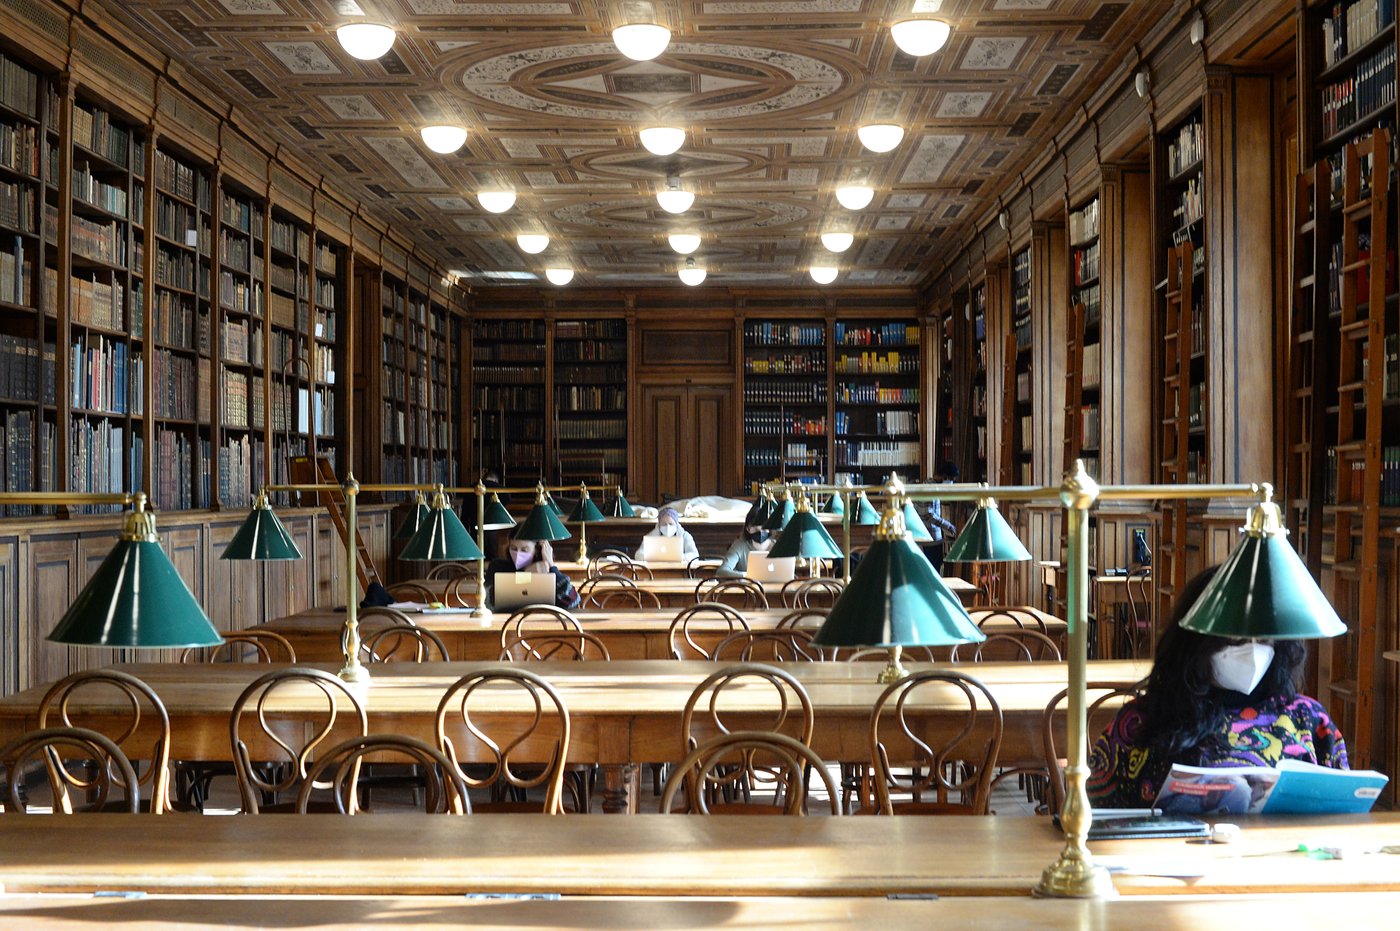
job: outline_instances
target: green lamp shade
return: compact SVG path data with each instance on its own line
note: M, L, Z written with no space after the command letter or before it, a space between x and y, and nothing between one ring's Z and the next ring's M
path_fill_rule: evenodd
M768 495L760 493L747 513L745 519L745 526L765 526L774 511L774 503Z
M294 560L302 558L300 551L270 507L263 505L255 505L221 555L220 559L237 560Z
M855 514L851 521L852 525L859 526L874 526L880 523L880 515L868 499L866 494L863 490L859 495L855 504Z
M1282 532L1261 537L1248 533L1213 577L1179 624L1184 628L1203 634L1230 638L1303 639L1338 636L1347 629Z
M824 646L857 647L934 646L981 641L985 639L955 595L948 588L916 546L907 539L884 539L877 536L812 642Z
M416 503L395 534L393 539L405 539L413 537L430 517L431 508L420 494Z
M610 501L608 510L611 517L618 518L631 518L635 517L635 513L632 507L625 497L620 492Z
M410 561L467 561L482 560L484 556L456 513L443 502L435 501L428 518L409 541L400 554L399 559Z
M485 506L482 530L495 530L506 529L515 526L516 522L508 510L501 502L498 495L493 493L491 501Z
M122 539L117 543L47 639L55 642L80 645L133 648L173 648L213 646L224 642L160 546L156 541Z
M531 510L523 524L519 525L513 535L513 539L555 541L570 538L570 533L546 501L539 501Z
M838 492L830 495L822 509L822 513L841 515L845 514L845 507L842 494Z
M979 505L971 520L950 547L945 557L947 562L981 562L1026 561L1033 558L994 505L984 506Z
M796 512L779 538L768 553L769 557L796 557L830 559L841 559L844 554L824 527L816 515L809 510L802 509Z
M568 519L573 522L598 522L606 519L604 515L589 496L583 496L577 503Z
M783 500L780 505L776 506L762 525L765 529L781 531L785 529L795 512L795 505L789 496Z
M906 500L902 509L902 513L906 530L912 535L914 542L932 542L933 537L919 516L912 500Z
M546 493L545 500L546 505L550 508L556 517L562 517L563 511L561 507L549 493Z

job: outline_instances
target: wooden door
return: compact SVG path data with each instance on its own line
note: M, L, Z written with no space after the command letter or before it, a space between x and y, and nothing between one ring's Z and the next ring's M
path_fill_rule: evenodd
M642 387L642 428L637 485L640 500L650 502L679 497L733 492L735 483L732 444L732 388L727 385L651 385Z

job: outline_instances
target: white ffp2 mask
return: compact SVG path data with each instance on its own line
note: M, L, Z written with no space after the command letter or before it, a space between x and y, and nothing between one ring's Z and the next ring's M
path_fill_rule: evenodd
M676 535L676 525L668 523L659 527L659 534L666 537L672 537Z
M1228 645L1211 656L1212 677L1219 687L1247 695L1251 693L1265 675L1274 657L1274 649L1272 644L1257 642Z

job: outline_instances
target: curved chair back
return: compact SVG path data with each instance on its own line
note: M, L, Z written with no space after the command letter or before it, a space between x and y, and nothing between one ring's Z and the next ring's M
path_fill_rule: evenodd
M531 634L569 632L581 632L583 628L577 617L568 611L553 605L538 604L524 606L511 614L501 626L500 646L503 650L511 643L518 640L528 640Z
M1057 713L1070 692L1067 688L1059 691L1048 702L1042 718L1042 744L1046 772L1049 776L1050 796L1047 802L1052 813L1061 812L1066 794L1064 775L1066 762L1059 751L1066 746L1066 721ZM1137 683L1119 682L1088 682L1086 686L1087 705L1086 710L1086 739L1091 747L1097 736L1104 731L1123 704L1137 695Z
M738 813L804 815L810 778L815 773L827 791L831 815L841 815L841 808L836 785L821 758L806 745L785 735L758 731L738 731L715 736L691 750L675 767L664 788L659 809L663 813L671 813L677 792L684 786L687 802L684 812L693 814ZM738 777L757 769L776 774L775 797L773 804L721 802L713 801L735 790Z
M400 626L396 625L377 629L367 634L361 644L362 659L368 663L450 661L447 648L441 638L431 630L417 626Z
M581 601L580 606L584 608L603 608L611 604L615 607L626 605L643 606L641 590L633 579L626 576L615 574L601 574L590 577L578 586L578 591ZM647 592L651 599L659 605L652 593Z
M140 813L140 800L137 776L132 765L118 745L106 736L90 729L60 726L39 729L24 735L0 749L0 768L4 769L6 789L2 810L17 813L27 813L29 803L24 790L27 773L42 766L47 776L53 803L52 812L58 814L71 814L75 811L100 811L112 808L114 791L119 790L125 795L120 807L125 813ZM74 808L73 794L89 798L88 804Z
M890 655L889 649L881 647L856 648L846 655L840 655L840 647L836 651L836 658L848 662L887 662ZM920 662L937 662L932 646L907 646L902 649L901 655L902 659Z
M235 662L269 663L278 662L296 663L295 649L287 638L273 631L257 630L219 631L224 643L211 648L190 647L183 651L179 660L186 663L199 661L212 663Z
M1122 632L1122 648L1119 655L1136 658L1141 652L1149 651L1153 643L1153 633L1151 565L1137 565L1130 569L1125 582L1128 610L1126 625Z
M769 609L769 603L763 586L754 580L745 578L713 578L699 580L695 590L695 599L697 603L718 602L748 609Z
M706 579L715 578L718 570L724 561L720 559L700 557L692 557L687 564L687 577L693 579Z
M359 776L366 757L373 755L376 764L386 761L381 758L389 755L391 764L416 766L424 788L424 809L427 814L467 814L471 812L466 786L453 764L441 751L415 737L396 735L375 735L349 739L331 748L317 760L300 789L297 801L297 813L308 813L313 789L323 786L329 786L337 812L353 816L364 811L359 802Z
M659 596L655 592L641 588L633 587L621 589L594 590L592 601L592 606L602 610L635 609L661 610L662 606Z
M619 549L606 548L591 553L586 569L586 577L590 579L603 575L621 575L635 580L639 575L639 566L629 555Z
M825 608L796 608L783 616L776 625L776 629L804 629L814 632L819 629L826 620L829 610Z
M977 679L959 672L938 670L914 673L888 686L878 698L871 714L869 736L876 804L883 814L904 813L937 814L988 814L990 790L1003 733L1002 710L990 690ZM917 705L928 700L954 712L961 707L961 725L947 738L931 744L922 736L930 732L917 721ZM910 795L909 802L893 802L893 791ZM913 766L909 775L896 775L895 766Z
M1040 612L1029 606L979 606L968 609L969 615L975 624L985 633L1001 632L1010 629L1030 629L1048 635L1049 631Z
M472 568L470 564L462 562L441 562L433 564L424 577L429 580L442 580L451 581L463 577L472 578Z
M470 789L490 788L497 797L538 787L545 787L544 814L562 814L562 788L570 737L569 713L561 696L544 678L519 667L492 667L463 677L448 687L437 708L435 729L436 741ZM478 697L495 711L511 700L520 703L519 720L489 730L472 716L471 702ZM481 810L532 810L521 803L497 802L477 807ZM503 686L516 694L505 696Z
M139 784L149 785L151 812L159 814L170 810L170 723L166 709L155 691L141 679L118 670L100 669L74 673L53 684L40 701L37 718L39 729L57 726L72 728L103 721L106 737L119 747L127 760L150 760L144 771L130 788L133 795L139 795ZM119 779L120 773L109 773L112 779ZM78 710L85 702L91 710ZM116 710L109 705L114 699Z
M790 608L823 608L829 610L833 605L844 589L844 583L839 579L827 577L795 578L782 585L781 593L783 606Z
M602 640L593 634L582 631L568 632L531 634L527 640L517 638L502 650L499 659L507 662L611 660L610 653Z
M735 661L746 662L814 662L823 661L827 658L823 650L812 643L816 631L809 629L790 628L782 629L737 631L717 643L710 658L717 662Z
M728 666L706 677L692 692L683 710L682 731L686 749L694 749L705 737L742 730L785 734L809 745L814 728L814 711L806 689L789 673L776 667L755 663L741 663ZM771 702L755 704L759 688ZM741 722L743 727L729 726Z
M470 597L462 590L464 586L476 584L476 574L469 572L464 572L450 578L447 582L442 602L445 606L456 608L477 607L476 601L480 598L480 593L472 593Z
M230 717L230 742L244 813L257 814L261 809L259 798L299 787L307 777L312 758L342 717L349 717L355 736L364 737L369 732L366 712L358 697L336 676L318 669L294 667L268 673L253 681L236 699ZM276 747L270 755L249 745L249 739L255 736L260 745ZM295 714L278 710L279 703L291 701L299 704ZM272 768L255 765L264 761L282 765Z
M736 609L728 605L716 602L702 602L687 607L680 611L673 620L668 631L668 644L673 659L711 659L710 649L696 641L695 636L700 630L721 634L721 639L738 631L746 631L750 629L743 615Z
M400 582L387 586L387 592L395 601L404 602L431 603L439 600L436 594L426 586L413 582Z
M972 643L962 643L953 646L951 656L952 662L1019 662L1060 661L1062 657L1058 644L1047 635L1031 629L1016 629L989 633L984 641Z

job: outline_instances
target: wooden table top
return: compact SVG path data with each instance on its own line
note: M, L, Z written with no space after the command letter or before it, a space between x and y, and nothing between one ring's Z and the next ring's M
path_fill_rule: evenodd
M408 814L300 816L292 829L287 816L98 815L0 818L0 883L10 892L83 892L107 890L202 893L449 894L489 892L632 895L801 895L882 896L887 894L1026 895L1058 853L1063 840L1048 819L1032 817L783 817L763 819L761 831L751 816L643 816L631 818L528 815L431 816ZM1114 876L1120 893L1188 894L1400 891L1400 860L1391 852L1357 853L1343 860L1319 861L1297 852L1298 843L1323 838L1360 849L1400 850L1400 814L1315 818L1245 818L1240 839L1229 845L1205 845L1174 839L1099 842L1094 855L1121 868Z
M637 586L664 596L693 595L696 586L703 580L668 574L653 578L636 579ZM944 576L943 580L950 590L956 594L976 592L978 588L967 580L954 576ZM416 578L407 581L437 593L444 593L449 582L443 579ZM576 583L583 581L586 576L583 568L574 562L558 564L560 569L570 576ZM770 601L780 598L784 583L762 583ZM470 577L459 586L461 594L472 594L476 592L475 573L471 572Z

